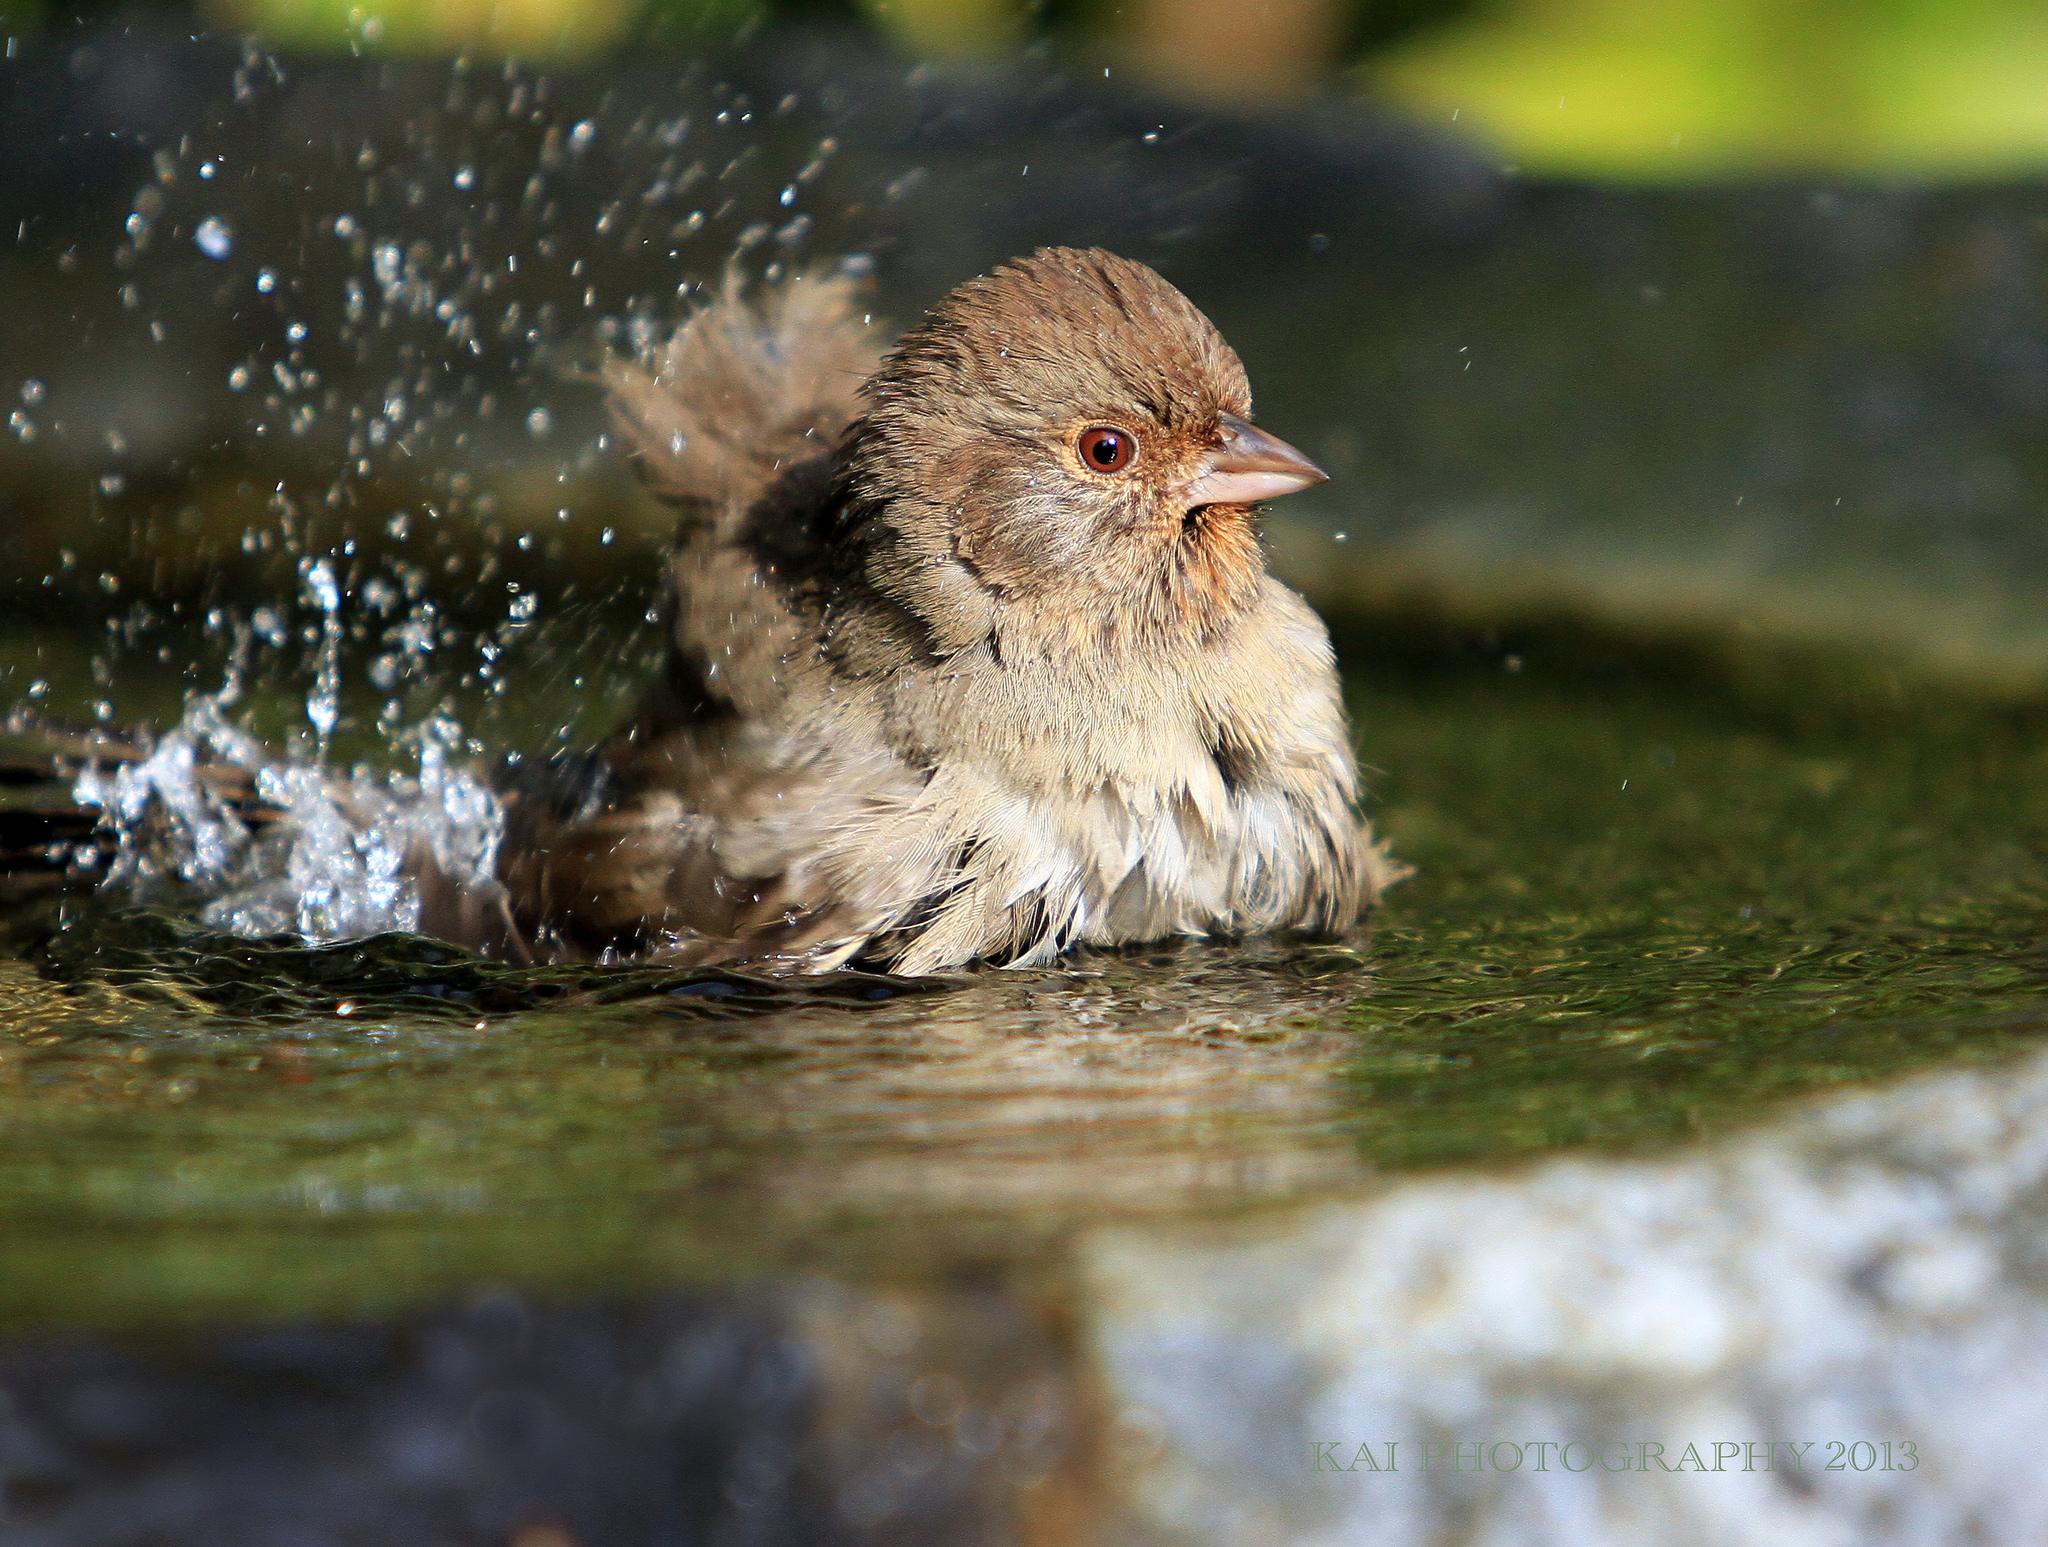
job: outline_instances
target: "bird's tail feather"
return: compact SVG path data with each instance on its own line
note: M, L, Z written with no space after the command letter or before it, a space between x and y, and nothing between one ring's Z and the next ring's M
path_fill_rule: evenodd
M665 345L636 363L614 358L603 368L614 424L657 491L714 523L736 522L781 468L830 450L859 411L858 388L877 365L880 350L849 275L816 272L794 276L749 296L739 272L729 271L714 297L692 315Z

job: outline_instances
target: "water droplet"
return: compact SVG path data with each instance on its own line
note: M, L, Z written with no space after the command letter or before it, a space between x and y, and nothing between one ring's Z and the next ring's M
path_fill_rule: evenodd
M551 432L552 426L551 413L544 407L537 407L527 415L526 424L529 434L537 438L545 437Z
M456 189L467 192L474 187L476 179L475 170L470 167L463 167L454 174L453 182Z
M247 388L251 379L251 374L248 366L239 364L230 371L228 378L228 384L231 390L239 392Z
M278 281L278 277L275 271L268 269L260 271L255 285L259 292L267 294L274 291Z
M305 574L306 589L322 612L331 614L338 611L341 604L341 594L331 566L325 559L309 565Z
M359 229L355 220L350 216L345 214L335 218L333 227L335 236L343 240L348 240L354 237Z
M217 260L224 260L231 254L233 243L232 228L218 216L208 216L199 224L194 234L194 241L205 256ZM202 168L202 175L211 175L209 168Z
M324 615L314 689L306 699L306 714L320 740L322 750L339 720L340 670L339 651L341 635L339 615L342 599L340 587L330 564L324 559L305 564L302 573L306 596Z
M586 119L576 124L570 133L570 143L572 150L579 152L586 151L596 137L597 127L593 121Z

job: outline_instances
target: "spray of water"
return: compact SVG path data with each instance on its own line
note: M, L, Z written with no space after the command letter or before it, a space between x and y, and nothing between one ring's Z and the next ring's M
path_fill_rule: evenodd
M852 213L869 194L832 185L837 141L806 125L797 95L764 106L693 71L634 96L611 85L458 60L434 83L385 69L366 74L364 98L313 138L295 125L323 99L295 97L283 66L251 44L218 108L156 153L113 254L138 358L171 345L221 357L199 330L235 317L234 354L197 387L248 521L235 533L218 494L177 514L227 538L215 551L271 599L250 608L223 687L190 697L176 726L142 743L145 756L83 775L76 797L104 812L120 843L110 882L145 896L198 897L210 924L250 934L287 931L322 940L421 927L425 894L450 886L473 901L491 899L504 813L475 763L505 696L513 653L533 677L537 612L604 586L563 559L587 547L617 571L613 505L580 520L617 476L597 395L578 387L598 351L654 346L705 281L739 260L773 271L801 260L818 210ZM164 609L152 586L108 571L99 583L125 604L100 681L113 682L112 650L156 649ZM280 677L307 679L283 736L250 731L276 722ZM351 721L350 705L373 691L381 709ZM572 720L594 697L575 673ZM18 417L45 410L40 376ZM601 664L562 672L616 675L617 649ZM92 708L102 723L118 720L111 691ZM338 767L337 746L371 757Z
M228 718L242 691L239 663L220 690L192 698L178 726L157 739L144 758L112 769L90 767L76 783L76 798L103 811L118 834L119 848L107 881L146 900L193 889L210 898L203 915L209 925L247 935L290 933L324 941L420 927L424 886L449 886L479 900L496 897L496 858L504 827L502 808L487 784L466 764L462 727L448 715L432 715L395 738L412 763L410 771L335 770L323 758L339 692L338 667L325 661L307 712L322 738L311 761L281 757Z

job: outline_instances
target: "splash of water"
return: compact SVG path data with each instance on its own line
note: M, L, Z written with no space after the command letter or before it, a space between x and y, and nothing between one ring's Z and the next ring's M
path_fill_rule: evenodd
M177 727L157 739L146 758L114 769L91 768L76 782L76 799L104 811L119 835L119 849L107 881L149 899L180 888L209 898L201 916L208 925L248 936L294 933L319 942L419 927L426 879L481 897L496 894L496 858L504 827L503 809L487 784L458 757L464 740L458 722L436 714L399 736L399 748L413 752L417 771L377 773L361 766L345 774L316 762L282 758L226 718L239 690L233 674L220 692L194 697Z
M277 63L251 42L233 72L233 109L158 147L115 240L128 347L139 361L161 350L222 358L195 401L251 475L235 492L195 488L188 511L209 581L235 581L273 688L286 670L309 677L288 751L265 746L238 727L237 684L191 699L176 728L143 744L146 755L81 778L77 797L105 811L119 838L114 884L192 905L215 927L326 939L435 925L445 888L490 898L504 815L468 757L509 686L509 652L532 639L541 595L637 590L638 580L616 581L614 536L633 530L610 509L587 543L571 512L608 491L609 425L594 393L557 391L595 356L661 338L709 278L742 261L772 276L805 261L819 218L872 203L856 173L837 173L836 109L790 92L771 105L696 71L624 97L607 74L541 76L516 66L381 67L318 143L289 131L309 106ZM66 548L62 574L97 575L100 596L122 598L109 633L131 652L180 601L161 580L77 563ZM368 654L362 684L381 695L379 769L333 766L345 732L343 664ZM24 385L13 431L22 439L55 431L39 375ZM128 472L104 468L103 498L119 496ZM112 694L92 704L99 723L115 723ZM132 456L110 428L108 452ZM503 620L478 626L480 605Z

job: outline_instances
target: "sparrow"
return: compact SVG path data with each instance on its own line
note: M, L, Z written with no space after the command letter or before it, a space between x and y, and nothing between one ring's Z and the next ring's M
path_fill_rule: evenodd
M507 821L496 867L513 950L522 955L749 965L761 971L825 972L852 963L917 975L977 962L1045 965L1075 945L1350 928L1402 872L1359 815L1359 780L1327 630L1302 599L1267 573L1255 507L1326 479L1308 457L1255 425L1245 368L1208 318L1154 270L1104 251L1046 248L959 285L885 353L848 277L805 273L753 293L733 274L657 352L604 367L619 437L681 524L666 583L667 662L633 720L593 753L526 771L501 792ZM473 933L475 899L439 911Z

